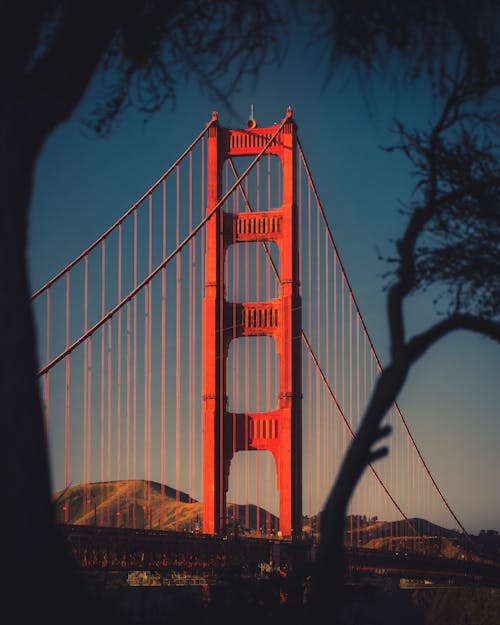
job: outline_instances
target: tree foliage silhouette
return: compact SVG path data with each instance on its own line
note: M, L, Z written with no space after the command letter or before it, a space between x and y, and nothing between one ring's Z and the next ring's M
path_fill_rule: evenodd
M30 305L26 253L27 227L34 172L39 155L49 135L72 115L96 75L107 79L88 125L99 134L107 134L116 120L131 106L150 114L174 99L180 77L196 80L228 104L231 93L245 74L257 76L260 66L280 58L289 5L308 21L313 43L325 46L332 74L340 64L347 64L361 77L395 66L407 82L427 74L444 105L441 116L429 132L417 132L398 124L400 143L394 148L405 152L415 165L418 197L408 206L408 227L398 243L388 295L388 314L391 331L391 364L382 372L361 427L349 450L322 517L318 575L313 586L313 598L319 606L333 598L328 586L333 580L337 600L342 584L343 524L347 503L365 466L387 452L372 447L389 432L379 424L404 383L410 367L435 341L455 329L470 329L499 341L498 186L498 107L486 108L487 96L497 95L499 76L498 24L496 4L490 0L443 2L424 0L395 3L382 0L313 0L309 3L229 0L121 1L47 0L43 2L14 2L2 4L0 68L4 90L0 103L0 164L2 191L0 258L2 293L0 300L0 387L9 480L7 514L9 535L7 560L13 580L22 579L25 569L38 562L43 571L52 562L54 574L37 576L30 603L16 605L17 621L27 621L29 609L36 604L39 618L60 621L84 622L109 620L111 614L81 599L76 570L68 558L52 515L49 465L38 382L35 331ZM451 306L442 320L420 335L407 340L404 329L403 302L415 290L442 283Z
M196 81L226 100L241 77L252 73L279 53L279 30L283 23L272 2L261 0L249 3L238 0L196 0L144 1L48 0L44 2L23 1L2 3L0 25L0 71L4 87L0 104L0 162L2 197L0 232L0 266L2 272L0 306L1 349L0 390L9 480L7 513L9 574L16 588L24 590L24 573L38 564L42 573L30 587L30 601L19 601L15 607L16 621L25 622L32 618L31 609L36 606L37 618L58 622L105 622L110 616L102 607L94 609L88 599L82 600L76 569L68 557L52 515L50 478L41 401L36 373L37 363L34 322L31 309L26 254L28 214L37 159L49 135L72 115L95 76L104 77L101 95L87 123L100 135L109 132L114 121L131 106L150 114L174 98L178 80L186 78Z
M322 512L318 564L313 583L313 605L321 612L328 605L341 606L344 575L344 524L348 503L363 472L370 464L388 453L387 447L376 447L390 432L390 426L382 425L383 418L396 400L413 364L436 342L455 330L469 330L500 343L500 120L499 97L500 93L500 41L498 37L498 20L492 22L493 30L486 23L487 12L480 14L472 12L472 24L468 24L469 14L463 10L465 3L457 3L458 13L451 22L455 33L444 47L437 41L441 53L438 63L425 55L408 59L409 78L421 77L422 70L432 79L437 101L441 103L440 114L428 130L409 129L403 122L397 122L394 129L400 141L388 151L400 151L411 161L415 182L414 192L406 210L408 221L403 234L396 244L395 256L386 260L395 268L388 274L387 309L390 338L390 361L380 375L357 432L345 456L341 468ZM435 301L438 315L434 324L410 338L406 335L404 305L414 293L429 289L439 293ZM362 56L366 50L361 44L361 55L355 49L354 56L367 68L372 64ZM395 38L405 57L408 31L404 36ZM429 41L424 30L420 33L413 23L409 30ZM387 48L374 47L374 57L386 54ZM366 27L378 29L379 21L369 18ZM395 32L382 29L386 45ZM352 45L352 33L343 34ZM417 45L417 39L410 37L410 43ZM353 47L348 47L346 54L351 55Z

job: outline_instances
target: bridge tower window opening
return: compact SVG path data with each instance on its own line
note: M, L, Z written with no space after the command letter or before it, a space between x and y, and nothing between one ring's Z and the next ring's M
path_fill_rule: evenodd
M250 336L233 339L229 345L227 360L227 410L236 413L257 413L279 409L279 356L276 349L276 344L272 337L266 336Z
M265 154L226 201L223 208L227 213L248 213L264 211L271 211L280 207L283 201L283 168L281 159L276 154ZM238 155L230 155L224 162L222 166L222 192L225 193L234 183L242 172L246 170L255 156L247 156L240 154L247 148L235 146L233 150ZM265 143L260 143L248 148L254 154L264 147ZM242 135L247 135L249 131L243 131Z
M255 528L257 534L270 535L278 530L279 496L276 480L276 464L271 452L263 450L252 450L235 452L230 464L226 514L229 526L233 528L236 521L240 523L240 529L244 532L251 528Z
M226 254L224 271L226 292L225 298L230 303L253 302L264 302L280 297L280 286L279 282L280 268L280 262L279 249L276 243L272 241L263 240L258 242L245 241L229 246Z

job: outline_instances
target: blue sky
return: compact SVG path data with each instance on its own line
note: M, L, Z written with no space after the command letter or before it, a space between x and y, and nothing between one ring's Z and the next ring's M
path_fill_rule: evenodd
M256 120L262 127L281 121L289 104L293 108L300 140L309 163L341 257L370 334L383 365L388 360L383 273L388 269L378 254L391 254L391 241L401 233L405 221L398 212L399 202L409 200L413 184L406 161L400 155L384 153L380 148L395 141L388 131L395 117L418 126L426 123L434 109L424 85L394 90L390 81L375 81L362 89L356 79L346 82L346 74L325 82L326 67L318 48L306 48L304 35L299 29L281 66L263 69L258 82L246 81L231 100L235 115L193 83L179 83L175 107L168 106L145 123L141 114L132 111L119 120L109 139L89 138L78 121L92 105L93 88L75 116L52 135L45 147L37 167L31 210L28 252L32 289L39 287L105 230L163 173L205 125L215 109L223 126L240 127L246 123L252 103ZM500 529L500 498L498 446L500 431L499 346L479 337L462 332L444 339L415 365L398 400L419 447L445 495L465 527L476 534L482 528ZM421 329L435 318L430 297L418 296L407 305L408 331Z

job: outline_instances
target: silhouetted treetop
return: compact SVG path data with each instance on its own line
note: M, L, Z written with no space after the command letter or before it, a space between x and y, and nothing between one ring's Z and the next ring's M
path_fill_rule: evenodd
M445 314L465 313L488 319L498 318L500 311L500 114L498 103L500 92L500 73L494 66L488 78L484 73L480 80L473 69L465 61L458 64L456 76L446 76L447 94L442 99L442 108L437 120L429 129L414 130L399 121L395 126L401 142L393 148L402 151L411 162L416 183L415 192L408 210L410 217L406 232L397 244L396 275L402 290L407 293L439 284L442 288L439 299L441 306L445 301Z
M52 0L38 3L22 1L9 4L4 8L0 28L2 35L2 72L9 75L13 89L10 95L17 100L24 99L43 113L45 123L51 121L52 127L73 108L96 73L102 78L97 106L87 123L99 134L106 134L117 117L131 106L147 113L156 112L168 100L174 101L176 82L191 78L226 101L243 75L255 75L263 65L279 58L281 39L278 34L284 20L273 0L212 0L126 1L109 0L103 3L95 0Z
M224 102L231 109L229 98L244 75L256 76L262 66L279 58L281 48L279 30L284 23L274 2L259 0L250 3L239 0L213 0L209 2L187 0L178 3L148 2L137 2L137 12L133 19L125 21L117 30L103 59L104 79L103 99L90 120L98 132L106 132L114 119L133 103L142 112L152 113L160 109L165 102L175 100L175 88L179 80L192 79Z
M357 72L382 71L396 59L397 74L411 80L426 72L432 76L437 92L441 90L452 52L459 49L479 77L488 73L493 59L500 59L498 3L491 0L409 0L403 3L384 0L256 0L249 2L242 0L136 0L99 2L95 0L48 0L36 3L22 0L4 5L0 25L0 68L10 87L10 103L22 100L43 114L46 132L50 132L61 119L68 117L97 73L101 81L96 107L87 122L98 134L107 134L113 121L131 106L148 114L154 113L167 101L173 102L178 81L193 79L230 106L229 99L244 74L256 76L263 65L278 60L286 47L286 24L294 13L308 29L311 41L323 46L330 73L343 61Z
M331 73L344 61L356 72L366 75L371 72L385 72L392 60L396 60L395 71L398 77L411 81L425 74L433 79L436 93L441 92L443 79L449 68L450 59L457 50L466 57L469 64L479 76L489 72L492 60L499 64L500 6L495 0L407 0L403 2L388 0L314 0L307 4L295 0L296 7L312 20L312 41L323 45L329 60L329 68Z

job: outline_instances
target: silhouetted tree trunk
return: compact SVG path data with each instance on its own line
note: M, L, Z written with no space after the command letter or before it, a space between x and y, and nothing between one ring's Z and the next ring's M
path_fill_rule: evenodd
M86 42L88 31L94 22L89 13L87 19L69 20L69 28L55 43L53 62L29 76L22 70L10 76L9 91L3 95L0 107L0 186L1 190L0 261L1 280L0 319L2 353L0 360L0 392L7 462L8 494L6 512L8 523L8 557L5 561L8 568L12 591L6 594L7 602L15 601L12 612L16 621L23 623L35 618L56 622L84 622L105 620L106 614L94 615L88 596L84 600L75 565L68 556L66 546L57 529L53 515L50 471L37 370L36 332L29 298L31 294L27 263L27 238L29 213L36 162L46 139L55 128L67 119L80 101L89 81L96 69L110 36L112 23L108 16L102 14L101 29L90 47ZM17 58L29 58L33 43L26 34L25 47ZM11 62L11 57L2 60L3 65Z
M10 607L15 622L82 623L110 622L111 613L102 603L96 608L80 583L78 571L57 528L53 513L50 469L39 384L35 326L29 298L31 294L27 263L27 238L29 213L36 163L46 140L75 110L103 60L117 72L118 84L104 107L91 122L97 131L107 130L111 122L130 102L129 93L134 76L143 72L147 77L154 63L162 70L163 83L142 82L154 111L166 100L173 97L174 75L167 70L170 62L181 72L196 74L209 88L230 66L237 77L259 65L269 46L255 46L261 35L266 39L279 21L267 12L267 2L261 0L248 6L238 0L210 2L210 11L198 3L179 0L154 3L84 0L13 3L2 7L0 19L0 77L3 85L0 103L0 285L0 389L3 436L7 462L5 475L8 483L5 515L7 519L7 556L4 563L10 581L3 610L6 615ZM216 30L241 33L231 48ZM212 65L203 64L208 48ZM248 19L239 23L240 8ZM185 42L182 48L177 41L179 37Z

